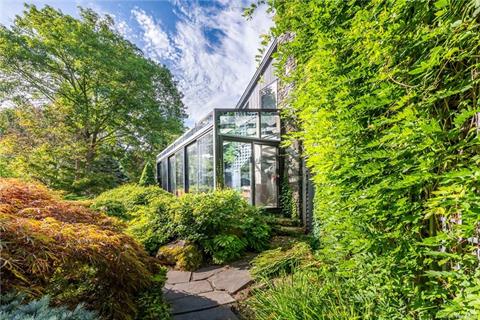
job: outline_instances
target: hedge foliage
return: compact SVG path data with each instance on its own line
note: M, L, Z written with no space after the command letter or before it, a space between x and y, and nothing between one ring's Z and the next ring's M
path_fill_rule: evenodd
M270 233L270 229L259 209L247 204L245 200L236 192L232 190L220 190L207 193L195 194L191 193L176 197L156 186L142 186L130 184L122 186L103 193L93 201L92 207L102 210L109 215L122 218L127 222L126 232L143 244L148 252L153 255L157 252L160 246L176 239L188 240L198 245L207 258L211 258L216 263L222 263L239 257L246 250L260 251L267 247Z
M60 199L57 195L40 185L23 183L16 180L0 179L0 220L2 273L1 282L2 291L14 290L38 297L48 293L56 303L74 306L81 302L85 303L88 308L98 311L103 317L115 319L132 319L137 312L137 296L152 285L153 275L161 271L158 265L133 238L121 232L124 227L122 223L105 215Z
M375 318L428 319L443 317L470 319L480 317L479 263L480 179L480 58L480 2L471 0L409 1L405 0L311 1L294 0L269 2L276 14L273 35L292 35L292 40L279 44L278 59L283 81L295 83L289 103L299 130L291 136L302 140L308 165L313 173L316 187L315 205L316 231L321 243L321 256L330 267L325 275L339 274L340 285L349 282L341 277L348 274L369 276L372 271L380 275L373 284L359 281L356 292L390 297L385 303L375 302ZM292 58L296 69L290 69Z

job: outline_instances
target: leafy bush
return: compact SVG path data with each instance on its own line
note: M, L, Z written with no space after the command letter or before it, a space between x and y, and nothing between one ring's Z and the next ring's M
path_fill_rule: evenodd
M156 256L162 264L170 265L175 267L177 269L184 270L193 271L199 268L203 261L203 255L202 253L196 244L183 240L178 240L161 247L160 247Z
M108 215L121 218L127 222L126 232L131 235L138 241L143 244L145 248L151 255L155 255L161 245L169 241L173 236L172 225L169 210L171 202L175 199L172 195L156 186L141 186L129 184L104 192L93 200L92 208L103 211Z
M93 312L86 310L81 303L72 310L70 310L65 307L54 307L50 306L50 299L47 295L38 300L35 300L25 303L26 295L11 293L10 293L0 295L0 319L19 320L94 320L98 319L97 315Z
M220 190L212 192L196 194L190 193L179 197L175 197L156 186L145 187L134 185L126 185L103 193L94 200L92 207L102 210L109 215L123 217L127 222L126 232L134 237L145 246L146 250L152 255L156 254L160 246L174 239L178 239L190 241L200 246L201 250L216 263L221 263L237 258L246 250L261 251L267 247L270 234L270 228L261 212L256 208L250 205L236 192L232 190Z
M2 237L1 259L3 264L1 282L2 290L15 290L25 292L36 297L50 293L54 302L70 305L85 302L88 307L98 311L102 316L118 319L130 319L137 312L134 297L150 286L152 275L158 271L159 267L154 259L148 256L142 247L133 239L120 231L124 226L116 220L81 206L62 201L47 189L37 184L23 183L15 180L1 179L0 184L0 230Z
M309 265L312 266L316 264L310 247L307 243L299 242L288 249L280 248L282 247L263 252L252 260L251 263L252 267L250 271L255 278L272 278L272 277L285 275L293 272L298 269L303 269Z
M374 0L370 1L324 1L320 6L317 1L268 1L276 15L273 33L280 38L277 54L282 82L295 84L284 116L293 115L290 120L299 127L290 137L302 141L306 162L314 175L316 232L319 236L321 260L332 267L328 276L341 272L368 275L369 263L376 265L382 276L359 290L367 295L376 289L377 283L389 283L392 302L384 307L404 305L398 318L432 319L449 314L451 318L463 305L462 315L475 312L471 300L480 288L477 281L479 265L478 252L480 197L480 134L479 94L480 2L471 0L437 1ZM346 287L352 277L340 277L336 280L340 288ZM304 297L321 304L314 295ZM363 309L350 300L346 301L356 308Z
M237 258L247 249L258 251L268 246L270 229L260 211L256 208L250 205L235 190L219 190L214 192L199 194L185 194L171 205L171 211L177 237L193 241L200 244L208 256L212 257L215 263L222 263Z
M139 312L137 315L136 319L141 320L167 320L171 319L169 305L165 301L163 297L163 289L166 279L166 273L164 271L153 277L153 281L151 286L140 295L137 300L137 303L139 307Z

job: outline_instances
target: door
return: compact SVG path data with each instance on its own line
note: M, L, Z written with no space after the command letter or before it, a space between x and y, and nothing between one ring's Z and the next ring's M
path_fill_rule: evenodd
M253 204L252 183L252 144L249 142L244 142L225 140L223 142L223 162L224 186L236 190L251 204Z

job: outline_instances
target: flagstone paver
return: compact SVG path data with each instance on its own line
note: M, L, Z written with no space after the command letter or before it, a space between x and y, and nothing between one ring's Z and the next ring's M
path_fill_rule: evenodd
M225 290L233 294L244 288L252 282L253 280L248 270L241 270L234 268L232 268L216 274L210 279L214 287L219 290Z
M195 312L194 314L190 313L175 315L173 316L173 320L238 320L238 318L231 310L230 306L221 306L213 308Z
M203 320L239 320L231 310L231 304L236 301L231 295L235 293L249 285L252 281L248 268L248 264L240 264L226 266L212 266L200 269L195 272L190 272L176 271L172 270L167 273L167 281L164 290L166 301L171 304L171 310L174 320L184 320L188 319Z
M181 271L171 270L167 272L167 279L166 283L169 284L175 284L189 282L191 278L191 272Z
M208 266L210 267L202 268L192 273L192 280L195 281L200 280L204 280L226 269L222 266Z

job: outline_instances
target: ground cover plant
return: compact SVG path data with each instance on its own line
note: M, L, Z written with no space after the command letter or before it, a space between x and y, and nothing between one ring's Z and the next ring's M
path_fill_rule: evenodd
M302 142L307 163L314 175L316 232L320 246L317 255L324 265L330 266L322 276L335 282L341 292L356 292L364 295L365 302L361 305L349 299L343 300L361 318L368 318L363 311L372 303L378 317L397 319L433 319L443 317L470 319L479 317L480 309L472 300L480 301L478 245L480 213L480 138L480 111L478 101L480 94L480 31L480 2L467 0L455 1L293 1L269 1L276 15L273 34L280 37L277 56L281 80L295 84L285 115L299 128L289 136ZM381 288L379 295L390 299L375 301L366 299L377 287ZM368 276L370 272L378 272L378 277L370 283L362 282L356 275ZM303 298L312 305L325 304L312 294ZM262 304L257 304L258 311L262 313ZM300 286L293 281L293 288Z
M176 197L156 186L141 186L132 184L119 187L103 193L93 200L92 207L103 211L109 215L122 218L127 226L125 230L143 244L148 252L152 255L156 254L160 246L177 239L188 241L198 246L207 259L217 263L221 263L239 258L246 250L261 251L267 247L270 233L270 228L260 210L250 205L236 192L232 190L219 190L206 193L195 194L191 193Z
M83 302L87 308L98 312L100 316L113 319L133 319L138 312L138 297L153 286L156 274L163 272L157 262L146 253L142 246L131 237L122 232L124 224L118 220L71 202L64 201L56 194L41 185L8 179L0 179L0 220L2 272L1 283L2 293L12 291L22 292L32 297L38 297L48 294L54 303L73 307Z
M5 294L0 295L0 319L19 320L95 320L99 319L95 313L84 308L83 305L79 305L72 310L70 310L65 307L59 307L51 306L49 297L45 296L37 300L27 301L25 295L11 293Z

